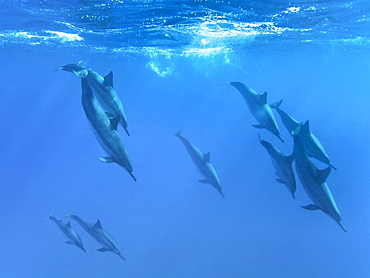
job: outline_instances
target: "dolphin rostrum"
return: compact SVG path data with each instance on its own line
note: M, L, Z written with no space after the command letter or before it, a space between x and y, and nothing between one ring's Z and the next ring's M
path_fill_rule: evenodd
M104 77L99 74L88 67L83 66L75 64L69 64L58 68L61 70L72 72L78 77L85 79L92 88L94 90L94 94L103 108L111 118L115 118L119 116L119 121L125 130L128 135L130 135L127 128L127 120L122 103L118 95L113 87L113 73L111 72L106 76Z
M275 179L280 183L285 184L294 199L296 198L294 194L296 190L296 182L294 174L292 167L292 163L294 159L294 152L291 156L286 156L278 149L269 142L262 140L259 136L260 143L265 147L269 154L273 165L276 172L275 173L279 177Z
M300 128L299 136L306 151L309 156L314 158L330 166L337 171L337 169L331 162L323 146L314 134L310 132L309 121L306 121ZM274 106L287 130L290 133L294 132L301 123L296 120L278 107Z
M319 209L334 219L345 232L346 230L341 221L341 216L335 201L326 181L331 169L330 167L322 170L317 169L308 156L300 136L299 135L301 127L300 125L292 134L294 138L294 151L296 171L297 171L300 181L309 197L312 201L314 203L303 207L308 210L315 210Z
M102 147L109 156L104 158L99 158L100 161L107 163L114 162L125 168L132 178L136 181L130 159L127 151L117 131L117 125L119 121L119 117L109 119L105 112L104 112L95 99L90 87L85 79L81 79L82 91L82 102L85 113L90 123L95 136Z
M73 219L88 233L103 247L99 249L96 249L100 252L103 252L110 251L116 254L124 260L126 260L125 259L120 251L116 242L110 234L104 230L103 229L99 219L97 221L95 224L91 222L81 218L80 217L76 215L71 214L65 216Z
M179 138L184 145L196 167L204 178L205 179L199 181L203 183L209 183L225 198L224 193L223 195L222 190L219 178L213 166L210 162L210 153L204 154L196 147L192 144L185 138L181 134L181 130L174 135Z
M71 226L70 222L66 223L62 222L64 221L59 220L53 216L52 217L51 215L46 218L50 219L55 222L60 229L69 240L65 242L65 243L77 246L79 248L86 253L86 250L85 250L82 242L79 236L71 227Z
M280 135L280 132L278 126L271 108L267 103L267 91L262 95L260 95L252 89L240 82L232 82L229 84L239 90L243 97L250 111L259 123L258 125L252 125L253 127L260 128L264 128L268 130L279 138L283 142L284 142ZM278 102L272 106L277 106L281 104Z

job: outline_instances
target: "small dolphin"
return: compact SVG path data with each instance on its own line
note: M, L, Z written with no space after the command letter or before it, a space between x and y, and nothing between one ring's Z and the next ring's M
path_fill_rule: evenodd
M85 250L82 242L79 236L71 227L71 226L70 222L66 223L63 222L63 221L56 219L53 215L52 217L51 215L46 218L50 219L56 223L57 225L67 238L71 239L70 240L65 242L65 243L70 244L72 244L76 246L82 250L86 253L86 250Z
M127 120L122 103L118 95L113 87L113 73L111 72L106 76L104 77L99 74L88 67L83 66L75 64L69 64L59 68L58 70L62 70L70 72L73 72L76 76L86 80L93 89L95 97L96 97L103 108L108 114L110 117L115 118L119 116L119 121L125 130L128 135L130 135L127 128Z
M222 190L218 176L213 166L210 162L210 153L204 154L196 147L190 143L187 139L181 136L181 130L174 135L179 138L184 145L196 167L204 178L205 179L199 181L203 183L209 183L225 198L224 193L223 195Z
M114 162L125 168L132 178L136 181L130 159L127 151L117 131L117 125L119 121L119 117L110 120L106 114L98 104L93 95L90 87L85 79L81 79L82 91L82 102L85 113L90 123L95 136L102 147L109 156L104 158L99 158L100 161L107 163Z
M302 207L309 210L315 210L319 209L334 219L345 232L346 230L341 222L341 216L331 192L325 181L330 173L331 168L329 167L323 170L318 170L308 156L300 136L299 135L301 127L300 125L292 134L294 137L294 150L296 170L303 186L310 199L312 200L313 204Z
M259 125L252 125L253 127L260 128L264 128L268 130L279 138L283 142L285 141L281 138L279 129L273 113L271 107L267 103L267 91L262 95L260 95L252 89L240 82L232 82L229 84L239 90L243 97L249 109L255 118L259 123ZM279 103L273 105L278 107Z
M331 162L323 146L314 134L310 132L309 121L305 121L307 122L300 128L299 136L301 139L302 143L305 148L308 155L309 156L314 158L330 166L334 169L337 170L337 169ZM291 134L296 128L302 124L296 120L278 107L274 106L287 130Z
M75 215L70 214L65 216L73 219L103 247L99 249L96 249L100 252L103 252L110 251L116 254L124 260L125 260L118 247L116 242L109 233L108 233L104 230L103 229L99 219L97 221L95 224L89 221L83 219L76 215Z
M286 156L278 149L270 143L261 139L259 135L259 140L261 144L265 147L269 154L277 175L279 177L275 179L280 183L285 184L294 199L296 198L294 194L296 190L296 182L294 174L292 167L292 163L294 159L294 152L291 156Z

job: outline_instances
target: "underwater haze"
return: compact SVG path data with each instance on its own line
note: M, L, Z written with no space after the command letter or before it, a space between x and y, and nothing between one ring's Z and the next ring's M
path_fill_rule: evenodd
M12 278L35 277L90 277L171 278L280 277L370 277L370 189L369 185L370 143L370 2L366 0L314 1L194 1L115 0L107 1L49 1L3 0L0 4L0 117L1 125L0 142L1 220L3 227L0 231L1 245L0 262L1 276ZM293 154L293 141L275 109L272 110L284 142L268 130L252 127L258 123L239 92L230 82L241 82L261 95L266 92L268 104L283 100L280 108L301 123L309 120L311 132L319 139L337 170L332 169L326 181L340 212L345 231L328 215L320 210L311 211L301 208L314 203L302 186L293 162L297 187L294 200L284 184L279 183L271 159L259 139L267 141L287 155ZM123 104L130 137L120 125L117 130L131 160L136 183L126 169L115 163L103 163L97 159L108 156L94 135L81 103L81 79L72 72L57 70L68 63L90 68L103 76L113 71L113 86ZM176 134L180 133L204 154L210 152L210 160L219 178L223 196L210 184L198 182L204 179ZM97 252L102 246L73 219L66 217L70 212L95 224L99 218L102 228L114 238L126 262L112 252ZM86 252L71 244L55 223L46 218L51 215L69 224L82 240ZM318 170L329 166L312 158Z

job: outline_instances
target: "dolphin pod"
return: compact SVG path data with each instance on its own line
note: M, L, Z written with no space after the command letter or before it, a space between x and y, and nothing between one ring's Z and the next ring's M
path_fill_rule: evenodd
M77 246L79 248L86 253L86 251L84 247L80 237L79 236L71 227L71 226L70 222L66 223L58 219L51 215L47 217L49 219L56 223L57 225L63 233L69 240L65 242L65 243Z
M267 105L267 93L260 95L250 88L239 82L232 82L229 84L239 90L246 102L250 111L259 123L259 125L253 125L254 127L267 129L278 137L283 142L271 108L274 108L278 113L283 123L288 131L294 138L294 148L292 156L286 156L270 143L259 138L261 144L265 147L269 154L276 172L278 176L277 181L285 184L295 199L296 183L294 173L292 169L292 163L295 159L295 167L302 185L313 204L301 207L310 210L315 210L319 209L334 219L344 231L347 231L342 224L340 214L334 199L326 182L328 176L331 168L337 169L331 162L323 146L316 136L310 132L308 120L304 124L299 122L279 108L282 102L282 100L274 104ZM309 157L315 158L331 167L319 171Z
M260 95L251 88L247 87L247 86L240 82L232 82L229 84L237 89L242 95L250 111L255 118L259 123L258 125L252 125L253 127L258 128L264 128L266 129L275 135L283 142L285 141L280 137L280 132L270 105L267 104L267 91L262 95ZM277 106L278 104L273 105Z
M253 127L266 129L273 134L283 142L272 108L276 109L283 123L293 138L294 142L293 154L289 156L284 155L280 150L269 142L262 140L259 135L259 142L266 148L278 177L277 181L285 185L295 200L296 180L292 167L293 159L295 162L295 167L301 183L313 204L301 207L308 210L320 210L335 220L342 229L347 232L343 225L340 213L326 180L331 171L331 168L335 169L319 140L310 131L309 122L300 123L280 109L281 101L274 104L267 104L267 93L260 95L252 89L239 82L231 82L230 84L240 92L253 116L258 121L258 125L253 125ZM107 163L114 162L126 169L135 182L136 180L128 153L117 131L117 126L120 122L128 135L127 122L122 105L113 87L113 76L111 71L105 78L89 68L74 64L69 64L58 69L68 71L81 78L82 95L81 96L82 106L96 138L108 156L98 160ZM204 154L188 140L182 136L181 130L174 134L184 145L194 164L203 177L199 182L210 184L225 198L218 175L210 160L210 152ZM98 251L103 252L111 251L125 260L116 242L111 235L104 230L99 219L94 224L76 215L70 214L67 216L74 220L102 246ZM66 243L75 245L85 252L81 239L71 227L70 222L64 223L52 216L47 217L55 222L64 234L70 239ZM310 156L331 166L323 170L319 170L311 160Z
M132 178L136 181L130 159L127 151L117 131L118 118L109 119L105 112L100 107L95 99L90 87L85 79L81 79L82 93L82 103L86 116L90 123L95 136L102 147L109 156L104 158L99 158L100 161L107 163L114 162L125 168Z
M127 128L127 120L122 103L118 95L113 87L113 73L111 72L106 76L104 77L99 74L88 67L83 66L75 64L69 64L59 68L58 70L62 70L74 73L76 76L86 80L91 87L93 88L95 97L97 98L100 104L110 117L114 118L119 117L119 121L125 130L128 135L130 135Z
M296 182L295 177L293 172L292 165L294 158L294 154L289 156L285 156L282 152L270 143L261 139L259 135L260 143L265 147L269 154L277 175L279 177L275 179L280 183L285 184L287 188L292 195L295 200Z
M196 147L192 144L185 138L181 134L181 130L174 134L179 138L184 145L192 160L198 170L205 179L199 181L203 183L209 183L225 198L224 193L223 195L222 190L219 178L216 171L213 166L210 162L210 153L204 154Z
M329 167L323 170L318 170L309 158L304 146L301 138L299 135L302 126L298 126L296 130L292 134L294 138L294 150L296 170L303 186L307 194L313 203L307 206L301 206L304 208L310 210L321 210L335 220L343 230L347 232L341 222L341 216L331 192L325 181L330 173L331 168Z
M113 237L107 232L103 229L99 219L97 221L95 224L76 215L71 214L67 214L66 217L69 217L76 221L80 226L102 246L102 248L98 249L96 249L100 252L105 252L109 251L114 253L124 260L126 260L119 249L117 244Z

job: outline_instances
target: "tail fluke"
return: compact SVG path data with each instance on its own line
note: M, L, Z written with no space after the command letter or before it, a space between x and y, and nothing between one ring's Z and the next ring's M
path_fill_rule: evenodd
M179 131L174 134L174 136L179 137L181 136L182 127Z

